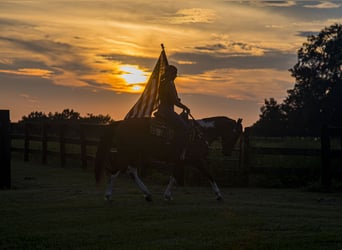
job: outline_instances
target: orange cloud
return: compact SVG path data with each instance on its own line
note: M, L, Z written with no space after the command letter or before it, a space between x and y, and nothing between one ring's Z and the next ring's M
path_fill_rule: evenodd
M21 68L23 69L13 70L8 70L0 69L0 72L3 73L11 74L28 76L32 76L46 78L50 78L54 73L53 71L41 69L35 68Z

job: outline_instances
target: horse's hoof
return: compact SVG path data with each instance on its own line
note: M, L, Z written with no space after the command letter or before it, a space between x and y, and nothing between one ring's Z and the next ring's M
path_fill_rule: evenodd
M221 196L217 196L216 199L218 201L223 201L223 197Z
M145 195L145 200L148 202L152 202L152 196L150 195Z
M173 199L173 197L169 195L164 195L164 200L167 201L172 201Z
M105 195L104 198L104 200L108 202L112 202L112 197L109 195Z

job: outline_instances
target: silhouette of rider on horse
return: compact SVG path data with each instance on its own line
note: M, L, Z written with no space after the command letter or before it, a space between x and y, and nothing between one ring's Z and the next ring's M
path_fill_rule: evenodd
M187 122L187 116L190 112L190 110L187 106L183 104L178 96L176 88L174 82L177 76L177 68L172 65L168 65L165 71L165 75L162 77L159 88L159 95L160 103L157 111L155 115L162 118L171 127L175 130L174 140L179 150L180 158L182 160L185 158L186 146L188 139L189 126ZM174 105L184 110L180 115L174 111Z

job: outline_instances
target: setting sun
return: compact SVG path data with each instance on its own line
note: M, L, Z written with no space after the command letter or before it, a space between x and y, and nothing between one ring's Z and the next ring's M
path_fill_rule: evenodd
M133 85L133 87L132 85L130 89L134 92L141 92L143 88L142 87L141 85Z
M121 75L121 77L125 80L127 84L139 84L144 83L147 81L147 77L146 72L143 71L136 66L132 65L124 65L119 68L124 72ZM137 91L141 90L141 86L139 85L134 85L132 88L132 90Z
M109 114L116 120L122 120L144 90L161 49L160 44L164 44L169 63L177 67L180 75L175 82L179 96L198 118L225 115L236 118L243 117L245 126L252 126L259 118L260 108L265 99L272 97L280 103L285 97L296 81L288 70L297 63L297 52L306 41L308 36L315 34L334 23L342 23L342 0L321 0L299 1L292 0L238 1L183 1L179 0L169 1L152 0L145 4L138 0L119 1L107 0L95 1L79 1L75 4L66 5L64 1L46 1L42 0L26 1L1 0L0 5L1 48L0 67L0 109L11 109L11 120L18 121L22 116L34 111L54 112L61 108L72 108L83 114L92 113Z

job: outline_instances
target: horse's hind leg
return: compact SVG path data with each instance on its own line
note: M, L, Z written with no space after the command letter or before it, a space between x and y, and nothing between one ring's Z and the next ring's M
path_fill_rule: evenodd
M139 188L143 193L146 201L152 201L152 196L149 190L148 189L139 177L137 173L137 169L130 166L128 166L127 170L128 174L132 177Z
M105 192L104 198L106 199L104 200L111 201L112 199L112 195L113 187L115 180L118 176L120 173L120 171L117 171L116 174L112 174L109 179L108 182L107 188Z
M206 162L205 164L204 160L200 160L196 165L201 172L208 178L211 186L211 188L213 192L216 196L216 200L220 201L223 200L223 197L220 190L211 174L206 167Z

